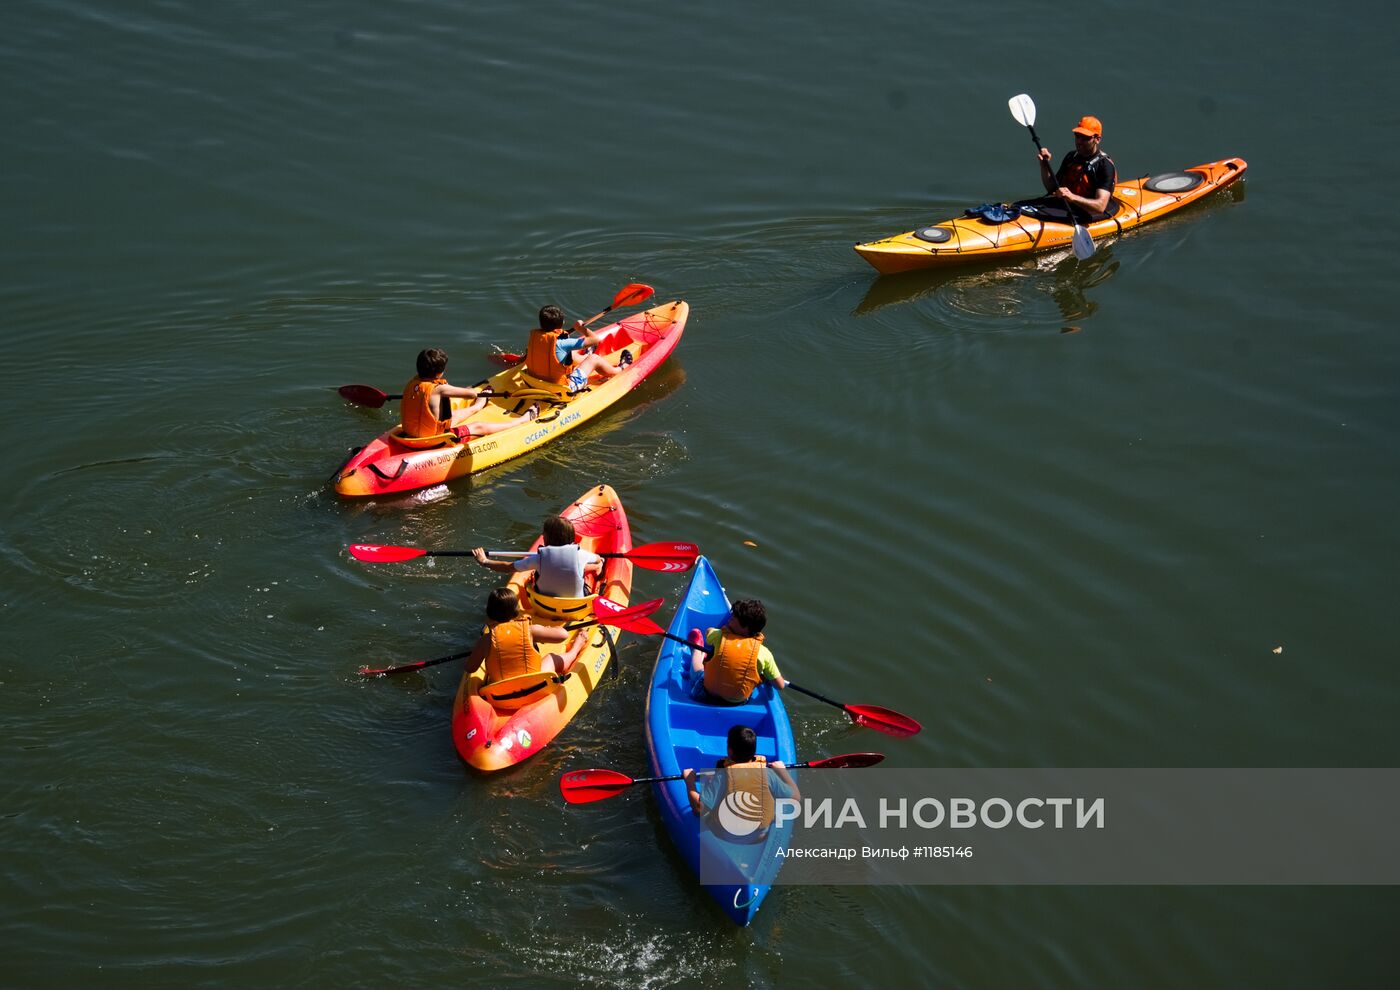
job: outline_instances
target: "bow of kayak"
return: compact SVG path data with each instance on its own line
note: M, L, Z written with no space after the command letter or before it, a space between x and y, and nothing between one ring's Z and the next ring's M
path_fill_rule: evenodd
M855 251L881 274L893 274L970 261L1008 259L1036 252L1070 247L1075 225L1024 214L1003 222L990 222L978 217L958 217L882 239L855 245ZM1243 177L1248 165L1242 158L1229 158L1174 172L1167 172L1118 183L1114 188L1112 215L1087 225L1088 233L1096 239L1122 232L1159 218L1229 185Z

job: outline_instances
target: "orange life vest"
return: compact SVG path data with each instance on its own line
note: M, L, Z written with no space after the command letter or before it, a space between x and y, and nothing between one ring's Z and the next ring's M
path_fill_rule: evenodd
M704 688L708 693L729 702L740 703L746 700L760 681L758 669L758 658L763 639L762 634L750 637L735 636L727 629L722 629L720 644L711 657L704 663Z
M559 330L546 331L534 330L530 335L527 347L525 366L526 373L538 379L560 385L567 381L571 369L558 361L556 350L556 342L563 331Z
M514 619L488 624L485 631L490 638L485 665L485 676L488 683L523 674L535 672L541 669L542 657L534 643L530 630L531 616L521 615Z
M441 377L430 380L425 380L415 376L405 384L401 401L401 417L404 434L409 437L429 437L445 433L451 420L438 418L432 394L437 385L446 384L446 379Z
M758 828L765 829L772 824L775 814L775 805L770 784L766 757L757 754L752 761L732 764L722 761L720 767L726 771L724 792L716 806L731 794L739 793L748 796L730 804L731 813L743 808L743 817L753 820L757 816ZM711 808L710 815L713 822L715 818L715 810Z
M1062 185L1076 195L1087 198L1094 196L1100 191L1093 186L1090 176L1090 168L1098 163L1100 158L1106 159L1111 165L1113 161L1101 153L1097 153L1087 160L1080 162L1072 156L1062 169L1057 179Z

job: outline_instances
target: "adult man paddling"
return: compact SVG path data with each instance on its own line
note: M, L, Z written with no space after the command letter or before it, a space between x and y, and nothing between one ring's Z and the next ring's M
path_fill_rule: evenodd
M1106 217L1116 180L1116 167L1110 158L1100 151L1102 124L1096 116L1083 116L1073 131L1076 149L1065 156L1057 172L1051 173L1052 154L1045 146L1039 149L1042 181L1048 193L1063 200L1076 213L1083 212L1090 221Z

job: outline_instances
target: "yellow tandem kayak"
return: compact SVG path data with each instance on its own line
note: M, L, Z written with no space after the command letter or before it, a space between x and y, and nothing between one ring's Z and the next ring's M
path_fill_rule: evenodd
M523 364L506 369L482 383L498 393L526 392L525 396L495 398L470 421L499 421L523 414L535 401L542 405L538 418L490 435L462 440L446 434L425 448L422 440L406 441L398 425L352 453L332 479L336 493L346 496L368 496L415 490L487 469L539 447L598 415L636 387L664 362L680 341L690 310L685 301L676 301L631 315L597 331L602 341L595 350L616 364L625 348L632 354L633 363L616 376L570 397L562 387L525 375ZM470 405L468 400L452 399L454 413Z

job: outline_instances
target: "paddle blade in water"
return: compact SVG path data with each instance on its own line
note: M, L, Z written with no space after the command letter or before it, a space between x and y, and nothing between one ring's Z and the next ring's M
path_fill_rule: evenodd
M560 777L560 791L566 802L573 804L593 802L613 797L634 783L633 779L616 771L605 769L592 769L566 773Z
M494 351L489 355L489 359L503 366L509 366L517 364L523 361L524 356L521 354L505 351L501 349L497 346L493 345Z
M889 735L899 737L908 737L918 734L922 729L921 724L910 717L883 707L870 705L846 705L846 710L856 725L871 728Z
M339 387L338 392L344 399L355 404L371 408L381 408L389 397L382 390L362 384L350 384Z
M885 755L880 753L853 753L835 756L820 760L812 761L806 765L810 768L828 768L832 769L849 768L862 768L875 765L885 760Z
M1075 255L1079 260L1085 260L1093 255L1096 248L1092 237L1086 228L1076 224L1074 228L1072 243L1072 248Z
M357 559L362 561L380 563L398 562L425 556L427 551L421 549L397 546L355 544L348 547L350 554Z

